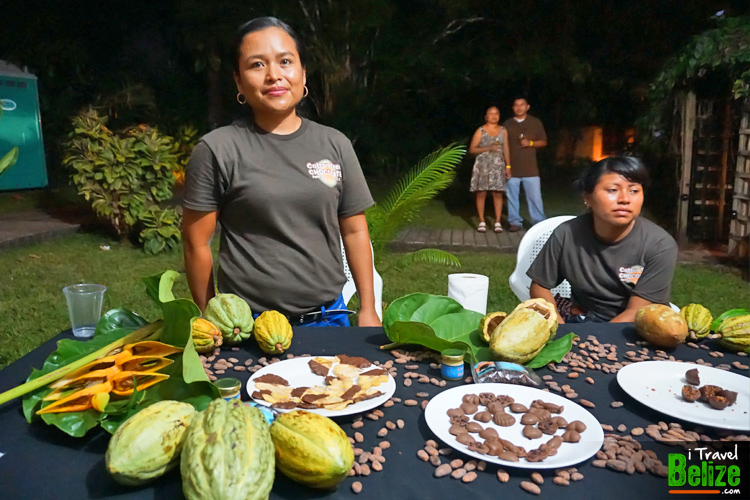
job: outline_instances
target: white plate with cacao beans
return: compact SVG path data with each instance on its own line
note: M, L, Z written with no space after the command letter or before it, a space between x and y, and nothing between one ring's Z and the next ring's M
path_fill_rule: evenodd
M440 393L431 399L425 410L426 423L437 437L451 447L472 457L505 466L535 469L547 469L569 466L580 463L594 455L601 447L604 437L599 421L583 407L561 396L525 386L496 383L484 383L458 386Z
M284 360L268 365L255 373L247 382L246 389L253 400L260 405L269 406L281 412L290 411L297 408L329 417L349 415L364 412L382 405L394 394L396 387L395 379L386 371L363 358L355 357L346 357L353 362L358 362L359 366L339 362L337 357L329 356L319 357L301 357ZM273 401L267 401L261 393L262 389L274 391L276 397L268 397ZM326 364L316 364L314 371L311 363L317 360ZM320 402L325 398L332 404L324 405ZM273 404L276 399L282 400L285 404ZM350 378L348 382L343 382L343 378ZM284 380L273 379L277 376Z
M661 413L690 422L724 429L750 431L750 378L735 373L697 364L671 361L644 361L625 366L617 373L617 381L625 392L639 402ZM699 387L716 386L721 389L733 392L734 403L712 406L707 399L695 394ZM697 369L698 379L687 381L686 371ZM683 396L683 389L686 385L691 386L697 400L689 401L695 398L689 393Z

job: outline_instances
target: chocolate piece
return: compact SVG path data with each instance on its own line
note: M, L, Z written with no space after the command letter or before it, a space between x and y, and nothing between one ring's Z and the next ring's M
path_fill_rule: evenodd
M352 399L357 395L361 389L361 387L360 386L355 384L341 395L341 399L345 401Z
M493 417L493 423L500 426L505 427L511 426L515 423L516 419L512 415L502 412L504 413L496 413Z
M301 402L299 403L297 403L297 408L304 409L316 409L319 407L317 406L318 405Z
M333 381L338 379L338 377L334 376L326 376L324 380L324 383L327 385L331 385L331 384Z
M530 407L533 408L546 409L546 404L543 400L539 399L533 400Z
M475 442L470 442L468 445L468 450L483 454L487 454L489 451L489 447L485 444L474 441Z
M262 391L254 391L251 395L252 398L256 400L264 400L263 396L264 394L268 395L272 394L270 390L264 390Z
M354 398L353 402L355 403L375 398L383 395L385 394L381 391L377 391L373 393L368 395L369 394L361 394Z
M459 434L468 433L468 432L465 427L455 424L453 424L449 429L449 433L455 436L458 436Z
M559 428L563 428L567 427L568 423L565 418L564 418L560 416L556 416L551 419L551 421L555 423L558 427Z
M540 418L538 416L531 413L525 413L521 418L521 423L525 425L535 425L539 423L540 422Z
M530 451L526 454L525 459L529 462L539 462L543 460L549 456L548 452L539 449L535 449Z
M694 402L698 400L701 396L700 391L694 387L690 385L684 385L681 392L683 400L690 402Z
M549 441L541 446L539 447L549 452L551 449L555 449L560 447L564 441L563 437L557 435L552 437Z
M504 406L509 406L509 405L514 403L514 399L512 397L505 395L497 395L496 397L496 401L500 403Z
M553 403L545 403L545 409L549 411L550 413L555 414L559 414L563 412L565 407L561 405L557 405Z
M548 420L539 423L537 427L539 430L545 434L552 435L558 430L558 426L552 420Z
M372 369L360 374L360 376L373 376L371 377L377 376L381 376L389 374L386 370L382 369Z
M298 404L292 401L287 401L285 402L281 402L273 403L270 408L279 409L291 409L296 407L297 405Z
M531 439L536 439L542 437L543 434L541 430L538 429L531 425L526 425L523 430L522 433L526 438Z
M688 370L685 374L685 378L688 384L696 386L700 386L700 379L699 374L697 368L696 368Z
M306 394L302 396L302 402L310 404L314 404L317 400L328 397L324 394Z
M277 375L273 374L266 374L256 378L252 380L256 383L265 383L284 386L289 386L289 382L283 378Z
M699 388L700 394L701 394L700 401L708 402L709 397L713 396L723 390L721 387L713 385L706 385Z
M480 401L478 396L474 394L467 394L462 397L462 402L471 404L475 405L475 406L480 404Z
M568 430L574 430L580 433L584 432L587 428L585 424L581 421L580 420L576 420L571 422L566 426L567 431Z
M517 462L519 461L519 457L511 452L509 451L503 451L497 455L498 458L502 460L513 462Z
M311 359L308 364L312 373L319 376L323 376L323 377L327 376L330 368L318 362L313 359Z
M490 403L496 400L496 396L492 393L488 393L487 392L483 393L480 393L479 396L480 404L486 406Z
M567 442L576 443L580 441L581 437L579 433L577 431L573 430L567 430L563 433L562 437L563 441Z
M488 411L493 414L500 413L504 413L505 411L505 405L502 404L502 402L496 400L487 405L487 411Z
M528 413L536 415L541 419L539 420L547 420L551 418L551 413L549 410L540 408L533 407L529 409Z
M473 442L477 441L467 432L463 432L465 433L461 433L456 436L456 440L460 443L468 446L469 442Z
M299 398L310 388L308 387L296 387L298 388L294 388L291 394L292 397Z
M479 424L475 422L470 422L466 424L465 429L469 432L474 433L478 433L480 432L485 428Z
M479 412L474 415L474 419L480 422L486 423L492 420L492 414L486 411L481 411L483 412Z
M371 362L365 358L361 357L352 357L345 355L338 355L340 363L345 364L356 366L358 368L365 368L371 365Z
M454 409L449 409L446 413L449 417L453 417L456 416L460 417L465 415L464 411L462 409L458 408L452 408Z
M515 413L526 413L528 410L528 408L522 404L518 403L514 403L510 405L509 406L510 410Z
M722 410L726 408L729 404L728 399L725 397L716 394L708 397L708 402L711 407L718 410Z
M489 440L493 438L497 438L499 437L498 433L495 428L489 427L479 432L479 436L486 440Z
M478 409L478 407L476 404L468 402L463 402L460 407L465 413L465 414L470 415L476 413Z
M737 392L725 389L718 393L718 395L726 398L728 402L728 406L734 405L736 401L737 397Z
M485 440L484 444L487 446L489 455L497 456L504 451L502 443L499 440L493 439L491 440Z
M464 416L459 416L455 415L457 416L450 417L450 420L451 424L459 425L463 427L464 427L468 424L470 420L468 416L462 415Z

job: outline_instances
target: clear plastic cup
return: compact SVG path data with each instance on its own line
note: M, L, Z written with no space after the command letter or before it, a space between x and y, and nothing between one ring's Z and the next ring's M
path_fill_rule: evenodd
M70 321L74 336L84 338L88 338L94 335L97 323L100 318L103 298L106 288L104 285L92 284L77 284L75 285L67 286L62 290L66 298Z

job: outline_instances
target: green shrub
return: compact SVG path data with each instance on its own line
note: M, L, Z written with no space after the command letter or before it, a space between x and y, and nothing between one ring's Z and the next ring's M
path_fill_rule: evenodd
M90 108L79 113L72 121L74 129L67 144L63 164L71 170L71 179L77 188L79 194L89 201L97 217L109 225L121 240L129 238L140 221L147 229L154 229L168 241L176 237L179 243L179 218L170 213L158 215L162 210L158 205L172 198L177 162L174 139L149 126L141 124L116 133L106 128L107 118L100 116L96 110ZM170 248L172 244L149 243L149 253L158 248L163 249ZM175 221L174 231L165 229L169 220ZM140 238L144 241L150 241L154 238L148 233Z
M166 251L172 251L180 247L181 239L181 233L180 229L182 221L182 215L179 208L161 208L157 205L153 205L141 216L141 221L143 228L139 235L139 240L142 244L145 252L154 255Z

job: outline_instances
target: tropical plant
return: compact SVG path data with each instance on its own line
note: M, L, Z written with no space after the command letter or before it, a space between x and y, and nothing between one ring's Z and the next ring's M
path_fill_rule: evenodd
M181 212L175 208L162 208L157 205L152 205L142 214L140 218L143 228L139 234L139 240L143 246L144 251L148 254L154 255L166 251L172 251L179 247L181 240L181 233L180 229L182 220Z
M676 89L682 88L712 72L721 71L730 79L735 99L750 97L750 29L750 16L726 17L722 15L716 17L717 27L697 35L681 50L679 54L668 62L650 86L649 93L650 106L648 111L639 121L640 128L647 132L643 136L647 141L655 136L654 132L665 129L665 119L671 96ZM655 135L665 137L663 133Z
M451 145L433 152L420 161L413 169L401 177L381 202L368 209L366 213L370 235L376 256L385 250L385 246L395 238L399 231L412 221L424 205L451 184L456 174L455 170L465 153L465 146ZM419 262L459 266L459 260L451 253L436 249L424 249L404 255L390 269Z
M185 176L185 170L192 151L199 138L199 134L197 129L191 125L180 125L174 138L175 142L173 152L176 157L176 161L174 175L178 183L183 183Z
M14 147L0 159L0 174L15 164L18 158L18 147ZM2 109L0 106L0 117L2 114Z
M108 223L120 238L127 239L137 223L146 217L145 224L156 224L155 229L166 235L167 240L173 239L174 231L165 230L164 221L174 219L178 225L178 219L165 215L157 223L153 216L161 210L157 205L172 198L176 160L173 139L146 125L141 124L116 133L106 127L108 117L101 117L95 109L88 108L73 118L74 131L70 135L63 164L72 170L71 179L78 189L78 193L90 202L97 216ZM149 249L166 248L171 246L152 243Z

